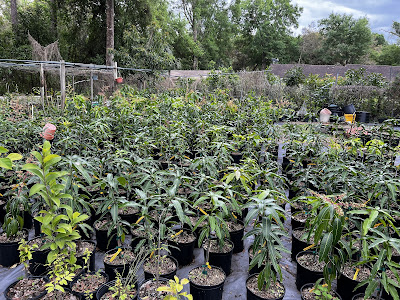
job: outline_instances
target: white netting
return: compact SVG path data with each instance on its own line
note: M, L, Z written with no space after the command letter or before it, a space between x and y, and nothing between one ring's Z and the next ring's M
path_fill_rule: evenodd
M61 54L60 54L58 45L58 41L56 41L46 46L41 46L28 32L28 39L32 46L32 58L33 60L42 61L58 61L62 60Z

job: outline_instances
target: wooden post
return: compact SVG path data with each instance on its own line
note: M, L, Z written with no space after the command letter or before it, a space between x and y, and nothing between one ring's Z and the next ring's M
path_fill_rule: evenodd
M41 99L43 107L43 110L45 105L44 99L45 101L45 83L44 70L42 62L40 65L40 79L41 85L40 89L41 95Z
M60 63L60 80L61 98L61 110L63 111L65 107L66 91L66 79L65 66L65 62L63 59Z
M90 80L90 86L91 94L90 98L92 102L93 100L93 65L91 65Z
M74 85L75 85L74 75L72 75L72 87L73 95L75 95L75 89Z
M118 76L118 68L117 70L118 66L117 68L117 62L114 62L113 77L114 81Z

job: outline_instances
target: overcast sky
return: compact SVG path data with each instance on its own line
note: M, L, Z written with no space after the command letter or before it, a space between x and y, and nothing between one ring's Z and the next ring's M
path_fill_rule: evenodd
M400 0L320 0L293 0L291 1L303 8L303 12L299 20L299 28L294 32L301 33L301 29L308 26L313 20L316 24L319 19L328 17L330 13L351 14L356 18L363 17L367 17L373 32L384 34L386 38L393 42L397 40L385 32L389 30L394 20L400 22Z

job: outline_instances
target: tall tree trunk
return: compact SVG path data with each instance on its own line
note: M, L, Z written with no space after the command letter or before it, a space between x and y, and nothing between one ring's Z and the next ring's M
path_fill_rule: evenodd
M11 22L14 34L16 34L17 27L18 23L17 3L17 0L11 0L10 3L11 18Z
M112 50L114 50L114 0L107 0L106 3L106 23L107 27L106 38L106 65L111 66L114 64L114 55L112 54Z
M197 23L194 17L193 19L193 24L192 28L193 32L193 40L195 44L196 45L197 45L198 39ZM198 58L196 54L193 54L193 70L197 70L198 68Z
M51 18L52 28L53 34L55 39L58 39L58 28L57 30L58 25L57 10L58 12L59 1L57 0L50 0L51 14Z

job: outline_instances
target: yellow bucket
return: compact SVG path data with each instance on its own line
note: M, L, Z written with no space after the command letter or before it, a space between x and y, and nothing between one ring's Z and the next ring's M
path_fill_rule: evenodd
M344 114L345 120L347 123L354 123L356 116L356 114Z

